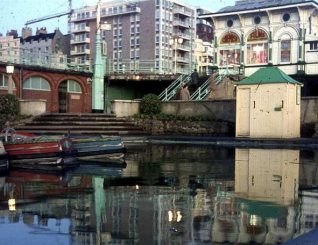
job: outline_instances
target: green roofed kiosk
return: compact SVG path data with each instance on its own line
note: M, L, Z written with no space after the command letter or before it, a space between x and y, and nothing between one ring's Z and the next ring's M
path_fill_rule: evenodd
M295 138L300 137L300 115L301 89L302 83L295 80L276 67L272 66L271 67L261 68L250 76L242 80L237 83L236 118L236 137L265 138Z

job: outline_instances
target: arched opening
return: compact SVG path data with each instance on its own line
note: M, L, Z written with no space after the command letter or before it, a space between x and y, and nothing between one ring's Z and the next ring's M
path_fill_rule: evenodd
M65 80L60 83L58 89L59 108L59 112L61 113L72 112L80 112L82 111L81 102L81 98L82 90L80 85L77 81L71 80Z
M219 61L219 65L225 67L233 65L239 65L240 63L240 39L238 35L236 33L232 32L228 32L221 38L220 43L219 53L220 55Z
M252 32L249 35L247 39L247 52L246 63L249 64L263 64L268 62L268 36L266 32L261 29L257 29Z

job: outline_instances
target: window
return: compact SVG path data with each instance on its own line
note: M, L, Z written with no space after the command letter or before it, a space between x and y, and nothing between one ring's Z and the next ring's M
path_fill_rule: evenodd
M254 16L254 24L258 25L258 23L259 25L261 21L261 17L260 16L256 16L255 18Z
M41 90L46 91L51 91L51 89L49 83L46 79L42 78L43 77L34 76L29 78L23 82L23 89Z
M232 27L233 25L233 20L229 19L227 22L227 27Z
M71 93L80 93L82 92L79 83L73 80L67 80L67 91Z
M289 13L285 13L285 15L284 13L282 18L284 22L288 22L290 19L290 14Z
M318 42L311 42L309 48L310 51L317 51L318 49Z
M281 57L281 61L282 63L286 63L291 62L291 40L282 40L281 43L281 51L280 53Z
M4 88L8 87L8 76L4 74L0 74L0 88Z
M268 37L266 32L261 29L254 30L256 31L251 32L247 39L247 64L260 64L267 63L268 61Z
M229 32L222 37L220 43L219 64L220 66L224 66L233 65L233 64L238 65L240 62L240 40L239 36L235 33L233 32Z

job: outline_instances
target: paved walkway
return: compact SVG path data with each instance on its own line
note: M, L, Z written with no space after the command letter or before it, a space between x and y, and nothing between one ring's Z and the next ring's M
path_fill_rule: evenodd
M282 244L285 245L317 245L318 243L318 229L315 229L293 240L287 241L289 242Z
M152 136L136 137L132 136L122 137L124 142L137 143L147 142L164 143L172 143L207 144L221 146L234 147L265 148L298 148L296 149L307 148L318 149L318 138L305 138L283 139L266 139L260 138L256 139L248 138L223 137L201 136L186 136L165 135L161 136Z

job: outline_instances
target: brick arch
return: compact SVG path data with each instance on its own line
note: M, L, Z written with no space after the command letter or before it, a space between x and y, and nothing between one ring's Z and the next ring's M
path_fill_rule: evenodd
M53 87L54 83L50 80L50 77L46 76L47 75L40 73L42 74L38 73L34 73L32 74L32 73L26 76L24 76L22 83L22 88L23 90L23 85L25 81L32 77L39 77L44 78L49 84L52 92L54 85Z
M18 82L16 81L17 77L16 79L14 75L12 76L12 80L14 84L13 94L17 95L18 92L17 92L19 89ZM6 89L7 90L2 89L0 90L0 94L5 94L9 91ZM6 72L0 71L0 74L5 76L9 78L9 77Z
M91 91L90 93L89 88L86 84L86 79L77 77L78 76L64 76L57 80L56 84L57 86L57 96L58 96L57 100L59 107L59 112L64 112L79 113L91 111L90 109L91 103ZM63 92L60 91L60 87L62 83L68 81L68 80L72 80L78 83L81 88L81 93Z
M82 92L83 93L87 93L88 87L87 89L87 85L86 87L85 84L86 80L85 82L78 78L74 76L66 76L62 78L57 81L57 88L59 87L61 83L67 80L73 80L77 82L81 86Z

